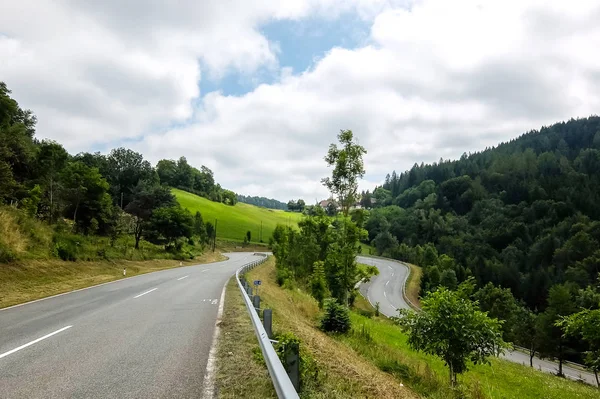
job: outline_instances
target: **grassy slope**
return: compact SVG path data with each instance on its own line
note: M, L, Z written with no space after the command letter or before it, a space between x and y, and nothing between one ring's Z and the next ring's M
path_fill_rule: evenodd
M318 324L319 310L316 301L299 290L283 290L275 284L274 261L272 257L268 262L249 273L249 280L262 279L260 293L262 306L272 308L275 334L291 331L301 339L301 351L305 351L316 363L319 369L318 380L305 381L301 397L306 398L417 398L415 394L403 386L390 375L381 371L377 367L354 351L346 344L314 328Z
M123 278L123 268L127 268L127 277L175 267L179 267L180 262L173 260L130 261L125 260L90 262L86 261L78 262L66 262L58 260L31 260L24 262L17 262L0 266L0 308L82 288ZM219 253L207 252L192 261L187 261L182 264L186 265L208 263L223 260L223 256Z
M220 238L242 241L247 231L251 231L252 239L253 242L258 242L260 238L260 233L261 221L263 230L262 237L263 242L268 242L277 224L295 224L301 219L302 215L294 212L288 212L257 207L253 205L238 203L233 207L220 203L214 202L202 197L177 189L172 189L172 191L181 205L189 210L193 213L200 211L205 222L209 221L214 224L216 218L218 220L217 233L217 237Z
M598 398L598 390L587 385L559 378L518 364L495 358L491 359L491 365L479 365L459 378L461 385L460 392L452 392L447 386L447 370L440 359L410 350L406 342L406 336L386 318L369 318L354 312L351 314L354 330L351 335L334 337L323 334L313 326L317 325L318 311L314 300L308 295L300 291L283 290L277 286L274 280L274 265L272 261L251 272L250 279L262 279L261 296L266 306L274 308L274 322L278 330L291 331L298 335L327 373L331 388L337 386L336 397L401 397L411 394L398 392L400 381L424 397L433 398L450 398L461 394L466 398L544 398L553 399ZM360 308L367 306L366 301L359 300ZM327 390L323 389L323 397L327 397Z
M218 392L218 397L223 399L230 398L276 398L276 394L264 361L259 354L260 350L249 315L235 278L231 278L227 286L223 317L220 325L221 333L218 344L216 381Z

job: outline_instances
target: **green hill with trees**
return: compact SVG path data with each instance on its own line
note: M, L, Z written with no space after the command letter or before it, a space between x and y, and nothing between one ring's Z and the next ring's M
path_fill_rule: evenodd
M263 208L241 202L237 202L233 207L225 204L211 201L206 198L181 190L173 189L172 191L181 206L193 213L200 212L207 227L210 230L217 224L217 238L239 241L243 241L248 231L252 234L249 241L254 242L263 242L268 243L275 229L278 224L297 226L297 222L301 220L303 214Z
M422 293L432 291L440 285L454 290L461 282L473 278L479 290L474 296L482 309L503 321L503 338L521 345L542 356L583 361L594 371L600 370L600 341L597 336L582 338L589 328L582 322L578 331L556 326L565 316L600 308L600 117L594 116L560 123L527 133L509 142L469 155L465 154L458 160L416 165L404 173L388 175L383 186L363 194L363 202L371 204L370 198L376 199L366 226L370 241L381 254L423 266ZM586 313L572 321L590 321L596 319Z
M6 85L0 81L0 233L0 263L9 263L29 259L61 259L67 261L117 259L130 259L139 260L157 258L189 259L198 255L209 240L201 215L180 207L169 187L174 186L205 196L219 205L233 209L237 201L235 193L221 188L215 181L212 171L204 166L199 169L190 166L184 156L176 160L161 160L155 168L138 153L126 148L115 148L107 154L85 152L73 155L68 153L60 143L48 140L38 140L35 136L36 118L32 112L21 108L11 96Z

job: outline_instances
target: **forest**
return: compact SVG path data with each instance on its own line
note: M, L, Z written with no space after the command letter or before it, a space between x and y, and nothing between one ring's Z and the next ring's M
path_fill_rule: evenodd
M288 208L286 204L282 202L277 200L264 197L254 196L246 196L238 194L237 197L237 201L240 202L265 208L272 209L287 210Z
M71 156L60 143L49 140L38 140L35 136L36 118L32 111L23 109L11 96L6 84L0 82L0 203L6 223L10 220L27 218L45 223L53 227L54 255L67 260L74 260L74 249L85 236L110 237L111 243L124 234L133 236L136 250L142 239L176 252L180 250L185 240L195 235L202 241L207 241L211 226L205 226L199 213L193 215L178 205L168 187L177 187L206 197L212 200L234 205L238 197L231 191L222 189L214 180L213 172L204 166L198 169L190 165L184 156L176 160L160 160L155 168L141 154L126 148L115 148L108 154L83 152ZM18 243L9 245L0 241L0 262L8 262L16 258L13 249Z
M372 208L366 226L369 236L367 241L375 246L378 253L423 266L422 292L427 293L440 285L454 290L461 282L471 279L480 289L477 298L483 308L495 317L505 320L504 329L510 340L552 357L582 359L579 355L587 349L579 339L567 338L556 325L563 318L581 311L598 309L600 303L600 117L592 116L559 123L526 133L515 139L453 161L440 159L438 163L415 165L406 172L388 174L383 185L372 192L362 192L362 202ZM535 336L524 333L529 329L514 330L520 321L528 325Z

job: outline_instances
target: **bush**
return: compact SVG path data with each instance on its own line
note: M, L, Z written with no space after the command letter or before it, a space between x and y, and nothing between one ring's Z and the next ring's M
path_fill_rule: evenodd
M343 333L347 333L351 327L351 323L348 309L344 306L340 304L333 299L328 299L325 303L325 314L321 321L321 329L326 332Z
M4 244L0 243L0 263L9 263L15 260L16 260L16 256L12 250L6 246Z
M283 286L287 280L289 280L291 276L289 270L288 270L284 268L277 268L276 273L276 281L279 286Z
M54 255L59 258L65 261L76 261L79 257L79 251L78 247L79 245L78 236L70 234L58 233L53 237L54 243Z

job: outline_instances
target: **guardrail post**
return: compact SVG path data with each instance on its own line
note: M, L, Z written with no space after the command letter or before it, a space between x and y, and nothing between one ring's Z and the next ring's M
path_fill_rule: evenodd
M263 312L263 325L267 334L267 336L271 339L273 338L272 325L272 309L264 309Z
M298 345L291 347L286 355L285 360L287 373L294 387L298 392L299 388L300 381L299 364L299 346Z
M252 298L253 305L255 309L260 309L260 296L256 295L255 294Z

